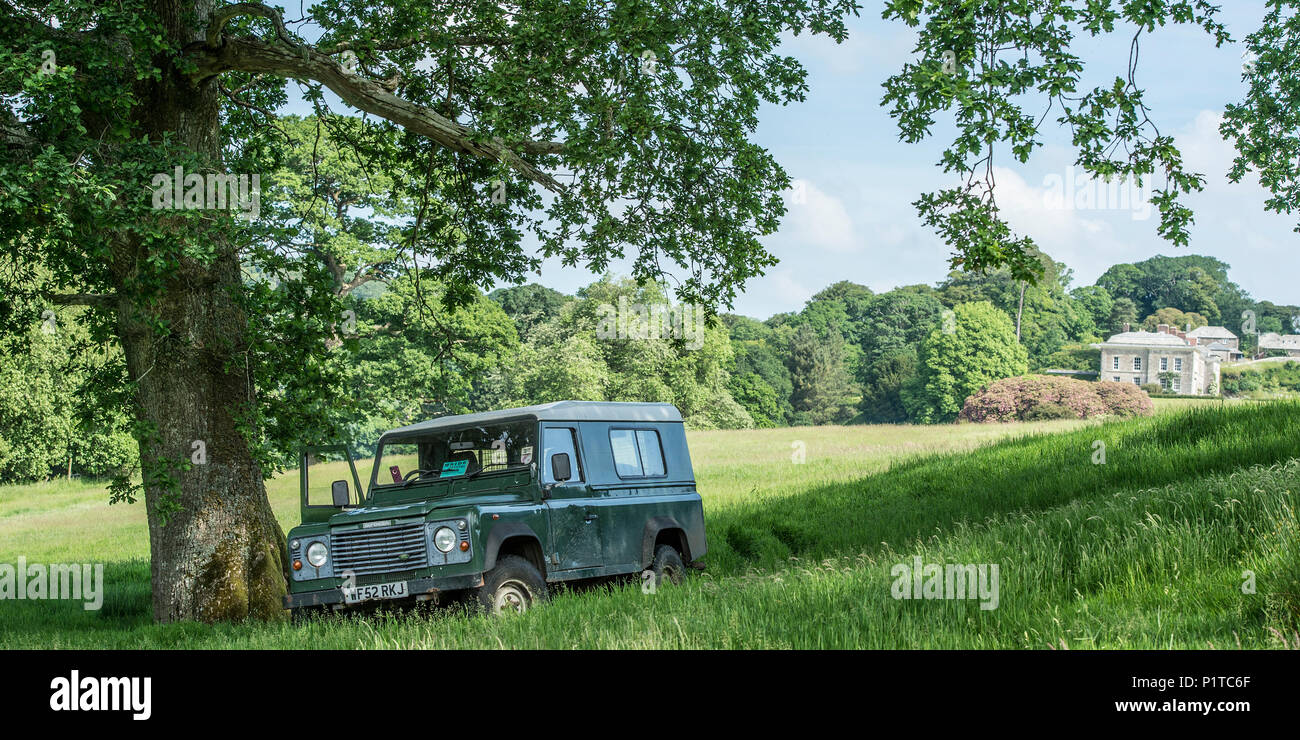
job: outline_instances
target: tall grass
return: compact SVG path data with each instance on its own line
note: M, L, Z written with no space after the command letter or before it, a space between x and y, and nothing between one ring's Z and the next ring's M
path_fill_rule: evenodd
M0 647L499 648L807 648L920 647L965 648L1270 647L1296 632L1300 619L1300 539L1296 516L1300 481L1300 403L1213 406L1124 422L1038 427L1065 431L1007 438L970 450L989 429L974 427L791 430L695 435L691 441L707 512L710 547L707 570L680 587L644 594L636 582L558 593L550 605L514 619L488 620L450 610L382 612L351 618L327 618L304 625L152 625L148 618L148 563L141 552L109 562L110 598L98 614L68 603L0 602ZM976 600L896 600L891 594L893 564L910 562L915 554L928 563L998 564L1001 575L998 608L983 611ZM61 540L48 552L75 552L66 532L13 535L14 522L57 515L0 493L0 554L14 541ZM67 495L84 528L94 529L96 510L77 496ZM804 441L808 461L796 465L790 458L792 441ZM1094 465L1095 441L1105 442L1106 463ZM938 436L946 431L956 440L946 453ZM1255 593L1242 592L1251 572Z
M945 453L894 464L887 473L800 490L796 494L755 485L750 495L738 500L711 518L710 565L727 573L754 567L773 567L792 555L818 558L864 547L895 545L1013 512L1040 510L1078 500L1096 499L1111 493L1198 479L1210 474L1300 457L1300 404L1288 402L1262 405L1193 407L1175 415L1115 421L1062 433L1034 435L1000 441L969 454Z

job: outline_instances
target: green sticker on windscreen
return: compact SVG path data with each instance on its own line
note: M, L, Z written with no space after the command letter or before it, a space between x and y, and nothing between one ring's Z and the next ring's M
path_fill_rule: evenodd
M445 462L441 471L440 477L450 477L464 474L467 470L468 460L458 460Z

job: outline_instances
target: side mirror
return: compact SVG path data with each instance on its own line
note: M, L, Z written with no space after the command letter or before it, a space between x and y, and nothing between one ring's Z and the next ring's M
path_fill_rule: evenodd
M333 506L338 507L345 507L349 505L350 501L349 488L346 480L337 480L332 483L331 490Z
M570 480L572 476L571 466L569 457L567 453L558 453L551 456L552 476L553 480L560 483Z

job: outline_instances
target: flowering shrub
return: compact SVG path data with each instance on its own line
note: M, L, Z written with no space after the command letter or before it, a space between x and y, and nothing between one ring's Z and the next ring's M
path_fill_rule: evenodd
M1118 416L1148 416L1153 414L1154 405L1149 395L1139 387L1129 383L1101 381L1092 384L1110 414Z
M1028 375L997 380L967 398L959 417L963 420L977 422L1025 421L1064 418L1087 418L1109 414L1123 416L1152 414L1153 406L1149 397L1135 385L1108 381L1092 382L1049 376Z

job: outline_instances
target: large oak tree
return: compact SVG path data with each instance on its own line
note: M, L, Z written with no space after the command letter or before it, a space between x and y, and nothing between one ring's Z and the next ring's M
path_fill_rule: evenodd
M52 306L87 305L96 335L123 347L122 387L135 417L150 535L154 617L161 621L279 617L285 590L283 536L264 493L269 429L311 435L309 407L328 404L319 356L336 330L341 286L364 280L371 265L344 265L302 242L305 218L272 206L222 210L209 192L187 188L171 209L158 195L160 176L265 175L302 155L274 118L294 92L312 103L332 138L411 207L397 237L409 269L437 280L451 303L497 281L517 282L549 255L599 270L626 253L638 279L678 276L678 298L717 305L774 261L757 240L777 227L788 176L752 138L759 104L796 102L805 92L803 69L776 49L782 32L814 32L844 38L842 17L856 8L845 0L598 2L592 0L317 2L296 19L266 5L202 0L0 0L0 237L6 320L30 325ZM131 500L137 492L123 479L113 495Z

